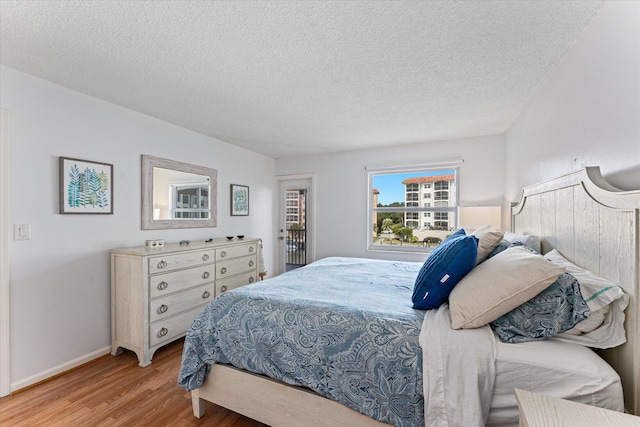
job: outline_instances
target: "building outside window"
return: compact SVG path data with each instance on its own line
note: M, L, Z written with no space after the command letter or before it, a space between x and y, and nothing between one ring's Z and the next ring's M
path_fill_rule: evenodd
M286 218L287 229L291 228L291 225L296 224L304 228L306 225L305 211L306 213L306 196L305 192L298 190L288 190L286 193Z

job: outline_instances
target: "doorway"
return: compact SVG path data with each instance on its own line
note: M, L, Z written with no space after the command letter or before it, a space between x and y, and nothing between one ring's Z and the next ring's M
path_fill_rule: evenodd
M313 176L299 176L278 176L279 188L279 215L277 248L278 274L304 266L314 260L314 244L313 211L314 202L313 189L314 181Z

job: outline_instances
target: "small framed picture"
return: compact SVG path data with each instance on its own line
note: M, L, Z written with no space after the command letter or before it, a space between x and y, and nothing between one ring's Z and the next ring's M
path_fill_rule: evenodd
M59 194L60 214L113 214L113 165L99 162L62 157L59 157Z
M249 187L243 185L231 184L230 188L231 206L231 216L249 216Z

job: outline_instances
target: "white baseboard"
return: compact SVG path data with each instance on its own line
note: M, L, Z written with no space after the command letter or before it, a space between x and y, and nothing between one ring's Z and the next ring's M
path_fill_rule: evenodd
M111 350L111 345L98 350L47 370L27 378L11 383L11 392L14 392L52 377L70 370L74 368L98 358L104 355L109 354Z

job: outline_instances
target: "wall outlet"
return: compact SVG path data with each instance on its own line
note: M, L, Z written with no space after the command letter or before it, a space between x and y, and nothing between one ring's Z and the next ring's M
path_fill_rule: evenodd
M14 224L14 240L30 240L31 238L31 231L30 224Z

